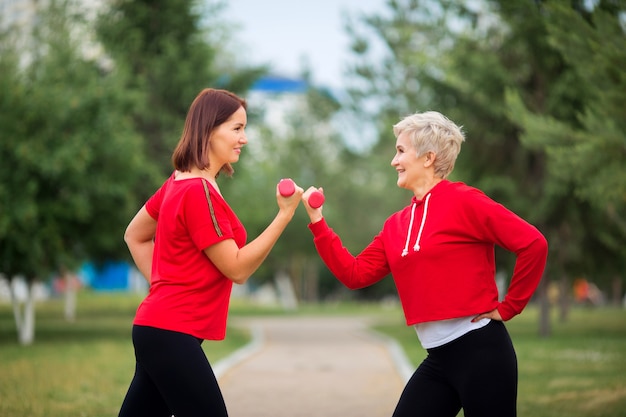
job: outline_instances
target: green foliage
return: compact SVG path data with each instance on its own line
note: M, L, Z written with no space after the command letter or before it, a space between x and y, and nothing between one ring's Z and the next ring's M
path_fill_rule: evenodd
M220 178L220 184L227 199L246 227L250 241L263 231L277 213L276 184L283 178L291 178L305 190L311 185L320 186L331 183L341 168L336 162L342 148L342 143L330 126L331 117L338 108L338 103L332 97L311 86L305 94L286 94L255 101L253 96L248 104L249 122L247 130L248 144L236 166L233 180ZM259 283L272 281L276 272L280 270L286 271L295 280L297 294L306 299L317 299L317 285L309 283L316 282L321 263L315 251L310 234L306 228L308 217L303 207L300 207L263 265L255 275L253 281ZM283 119L285 124L272 129L258 121L271 116L264 114L264 110L281 107L286 109Z
M20 273L29 278L45 278L54 271L65 268L72 269L86 259L99 260L107 256L124 256L120 244L126 222L139 203L131 188L151 175L141 152L141 139L133 133L128 112L133 103L124 93L119 74L103 75L98 63L87 59L83 56L66 13L66 3L53 3L49 10L40 16L40 23L32 34L33 49L28 51L28 66L18 66L19 51L2 55L2 83L9 84L1 102L0 118L3 134L0 150L3 162L0 169L2 208L0 216L0 268L9 278Z
M370 117L382 122L380 139L369 159L373 168L378 170L379 153L391 146L387 139L390 126L407 113L431 109L440 111L464 127L467 137L451 179L457 179L479 188L540 228L549 240L551 251L548 269L550 275L593 273L594 280L607 282L623 269L625 232L623 216L626 178L623 170L625 118L623 2L516 2L496 0L469 3L456 0L443 2L407 0L388 2L388 13L363 17L349 27L354 39L355 64L350 92L353 108L374 109ZM370 53L375 47L386 52L382 60L373 60ZM510 259L499 257L499 268L511 270Z
M626 73L623 69L626 65L626 52L622 46L626 40L626 33L620 21L619 8L613 9L611 2L601 2L591 10L577 10L565 2L551 2L544 5L549 42L561 54L576 82L575 91L585 93L579 96L580 102L573 119L562 120L558 114L538 112L524 105L519 96L512 92L506 94L511 119L516 121L523 130L520 140L529 147L543 150L548 158L551 180L555 183L554 188L573 188L573 196L569 199L578 201L579 206L587 207L586 215L578 224L591 232L574 240L588 253L592 252L598 262L589 264L583 270L590 274L601 272L609 276L623 272L626 242L626 222L621 214L626 210L626 174L623 168L623 162L626 155ZM578 29L574 32L570 31L573 26Z
M172 171L171 154L180 136L185 117L191 102L202 89L207 87L224 88L240 93L245 92L264 71L263 67L238 68L232 66L221 66L222 62L229 63L225 46L214 40L223 29L223 25L217 20L222 4L212 2L165 0L118 0L111 3L110 9L105 9L98 20L97 32L107 51L113 59L115 66L127 70L130 75L125 86L140 95L140 99L132 113L136 129L146 140L145 151L165 177Z

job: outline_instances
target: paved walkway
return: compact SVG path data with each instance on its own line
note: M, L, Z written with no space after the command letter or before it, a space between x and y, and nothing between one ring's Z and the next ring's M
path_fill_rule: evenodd
M253 318L236 324L249 326L256 333L256 341L237 356L216 365L216 371L229 413L230 417L390 417L406 381L408 371L406 360L395 344L368 331L362 318L297 318Z

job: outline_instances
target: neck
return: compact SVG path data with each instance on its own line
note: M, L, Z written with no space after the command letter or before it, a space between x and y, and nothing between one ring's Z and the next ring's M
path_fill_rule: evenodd
M423 199L426 194L434 187L444 179L433 177L428 179L422 183L416 186L413 190L415 197L420 200Z
M206 168L201 170L197 168L191 169L191 173L197 175L206 179L214 183L217 176L217 173L213 172L214 171L210 168Z
M196 167L195 167L188 171L184 172L177 171L176 178L192 178L199 177L203 178L207 180L213 184L216 184L217 173L214 173L210 168L206 168L202 170Z

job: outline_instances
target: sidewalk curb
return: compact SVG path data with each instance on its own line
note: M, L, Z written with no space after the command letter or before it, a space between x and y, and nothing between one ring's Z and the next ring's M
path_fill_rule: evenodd
M385 344L391 356L397 371L404 382L407 383L415 371L415 366L410 361L406 355L404 350L396 340L388 336L369 328L368 331L375 337L381 340L382 343Z
M249 343L226 357L216 362L212 367L216 378L219 379L231 368L247 359L259 351L260 351L264 343L264 336L262 331L258 326L250 327L252 339Z

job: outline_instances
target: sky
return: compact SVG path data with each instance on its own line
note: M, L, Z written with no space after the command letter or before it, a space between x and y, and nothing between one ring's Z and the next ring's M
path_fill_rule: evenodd
M385 0L229 0L221 15L229 21L237 24L239 29L235 31L238 43L245 46L251 64L269 63L276 74L291 77L298 77L302 72L304 59L308 62L314 84L335 89L340 88L345 66L351 53L349 49L349 38L344 29L344 14L356 15L365 13L369 14L384 10Z

